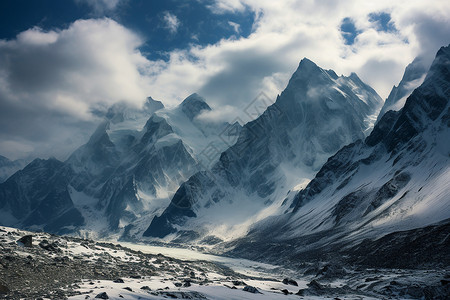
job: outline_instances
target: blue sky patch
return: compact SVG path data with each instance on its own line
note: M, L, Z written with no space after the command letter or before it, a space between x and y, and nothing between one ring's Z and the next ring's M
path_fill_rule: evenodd
M110 18L139 34L145 41L141 48L142 53L152 60L160 59L168 60L167 53L176 49L186 49L192 44L203 46L216 43L222 39L234 36L238 38L250 35L256 17L254 12L247 10L240 12L217 14L213 13L207 6L213 1L184 1L168 0L164 1L148 0L133 0L132 5L127 1L123 2L113 11L105 11L100 15L92 10L91 6L79 1L43 0L37 1L16 0L12 1L0 1L0 39L13 39L21 32L36 26L44 30L61 29L67 28L70 24L79 19L106 17ZM179 23L177 30L173 31L166 26L164 17L168 14L175 16Z
M350 45L354 44L355 39L360 32L360 31L357 30L353 20L352 19L347 17L342 20L340 28L341 33L345 41L345 45Z
M393 22L391 22L391 17L389 13L383 12L379 12L381 13L372 13L368 15L369 17L369 21L376 24L376 27L377 31L392 32L396 32L397 30Z

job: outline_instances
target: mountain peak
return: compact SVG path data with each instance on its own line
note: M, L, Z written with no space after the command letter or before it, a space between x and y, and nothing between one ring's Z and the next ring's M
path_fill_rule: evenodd
M11 163L11 160L4 156L0 155L0 165L6 164L7 163Z
M205 104L209 107L204 98L198 94L196 93L194 93L185 98L181 104L181 106L182 106L191 105L189 104L200 102Z
M419 85L421 85L424 78L427 73L429 66L426 65L422 57L416 57L405 69L403 76L401 80L397 86L394 85L379 114L376 122L380 121L384 114L389 110L398 111L404 106L406 99Z
M436 55L436 58L443 56L445 56L450 57L450 43L448 46L444 46L439 49Z
M315 82L329 82L330 79L337 79L337 76L334 71L330 70L328 71L321 68L314 62L307 58L303 58L300 62L298 67L292 76L290 82L295 83L296 86L298 83Z
M305 72L310 72L314 70L320 70L321 68L317 66L314 62L309 59L305 57L301 60L297 69L297 73L298 71Z
M424 83L426 83L435 79L440 80L444 79L442 78L447 78L448 74L448 68L450 57L450 45L446 46L444 46L440 48L436 55L435 59L432 64L428 73L424 81Z
M210 111L211 110L210 106L206 103L205 99L196 93L193 93L184 100L180 105L181 110L183 111L190 120L193 120L196 116L200 114L201 111L206 110Z
M164 108L164 106L162 102L154 99L151 97L147 97L147 98L144 104L144 109L147 111L151 111L151 113L152 113L157 110Z
M351 72L350 76L348 77L354 81L358 82L362 82L362 81L359 77L355 72Z

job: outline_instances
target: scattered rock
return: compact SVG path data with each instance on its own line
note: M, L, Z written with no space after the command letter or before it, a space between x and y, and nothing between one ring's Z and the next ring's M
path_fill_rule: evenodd
M95 298L102 299L109 299L109 297L106 292L101 292L103 293L99 293L98 296L97 294Z
M28 247L32 247L32 237L34 236L30 235L26 235L24 236L17 241L17 244L21 245L19 246Z
M127 290L131 292L132 292L132 289L129 287L124 287L123 289Z
M313 280L308 284L307 284L309 288L315 289L319 290L324 288L324 286L315 280Z
M9 293L10 291L10 289L5 285L1 283L0 284L0 295Z
M46 240L44 240L39 243L39 245L40 247L48 251L55 252L59 252L61 251L57 245L56 243L50 243Z
M298 286L298 284L295 280L288 278L284 278L282 282L283 284L287 285L291 285Z
M152 291L150 290L152 289L147 286L143 286L140 288L141 290Z
M120 278L116 279L112 282L117 283L124 283L124 280Z
M365 279L365 282L370 282L375 281L381 278L379 277L369 277Z
M324 291L324 286L315 280L312 280L311 282L307 284L309 288L305 289L300 289L296 294L296 295L303 296L313 296L322 295Z
M356 289L359 290L367 286L366 284L361 284L357 286Z
M185 281L183 285L183 287L190 287L191 285L192 284L188 281Z
M252 286L248 286L248 285L244 287L243 291L244 291L256 294L257 293L261 293L257 290L258 289Z
M316 276L319 276L323 278L330 278L328 279L334 278L338 278L343 276L347 274L348 273L346 269L345 270L342 266L335 264L328 264L326 265L320 269Z
M238 286L242 286L240 285L245 286L247 285L245 282L237 280L234 280L232 281L233 285Z
M177 287L181 287L182 285L182 283L178 282L177 282L173 284Z
M290 292L286 289L284 289L280 291L285 295L293 294L291 293L293 292Z

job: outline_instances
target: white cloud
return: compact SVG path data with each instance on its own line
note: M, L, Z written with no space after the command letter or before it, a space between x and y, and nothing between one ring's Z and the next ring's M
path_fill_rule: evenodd
M164 24L165 22L165 27L169 30L171 34L175 34L181 24L178 18L173 14L169 12L165 12L163 16Z
M106 13L114 11L123 0L75 0L75 2L89 5L93 10L94 13L98 15L102 15Z
M229 12L237 12L245 10L245 6L242 0L229 0L227 1L217 1L212 5L207 5L214 13L221 14Z
M135 106L141 105L147 96L149 88L140 71L148 68L150 64L137 49L142 42L139 37L119 24L109 19L75 21L68 29L45 32L38 28L34 28L21 33L13 41L0 40L0 126L4 129L0 134L0 149L15 143L34 144L39 155L43 156L54 155L60 156L72 150L74 146L79 145L93 129L94 124L98 122L96 115L92 113L93 109L101 109L121 100ZM10 156L21 155L17 153L3 153Z
M365 81L376 89L382 97L386 97L393 85L401 79L405 66L417 56L425 54L430 62L439 47L450 43L450 3L444 0L424 1L399 1L381 0L376 2L355 0L327 1L308 1L292 0L288 1L254 0L218 0L209 8L216 13L231 13L252 10L256 16L253 32L247 37L224 39L216 44L203 47L193 46L189 49L175 51L170 54L170 61L161 65L161 72L154 79L155 86L152 90L160 98L176 102L191 91L197 91L210 101L221 105L244 106L262 90L273 98L284 88L289 77L303 57L308 57L322 67L334 69L338 74L349 74L354 71ZM360 32L353 45L346 46L340 28L341 21L347 17L351 18ZM391 20L397 31L388 32L378 31L378 23L369 21L369 13L385 12L391 14Z
M208 122L215 123L223 122L233 120L239 116L240 119L242 119L241 115L242 111L233 106L226 105L219 108L211 110L206 110L201 113L197 118L200 120Z
M234 31L238 34L240 33L240 24L230 21L228 21L228 24L232 27Z
M70 150L85 137L80 133L91 131L96 119L92 109L101 109L121 99L137 106L147 95L163 101L165 105L175 105L192 92L198 92L205 97L210 105L222 112L223 119L231 121L235 112L241 111L262 91L273 99L282 91L302 58L308 57L322 67L333 69L339 74L350 74L353 70L385 98L393 85L399 83L405 67L418 55L423 55L429 64L440 46L450 44L450 3L444 0L416 1L393 1L389 0L369 1L352 0L328 1L217 0L210 8L215 13L232 13L250 11L257 17L249 37L232 37L207 46L192 45L188 48L170 52L168 61L149 61L137 50L143 41L137 35L110 19L77 21L67 29L44 32L38 28L30 29L11 41L0 41L0 124L3 130L0 134L0 149L4 150L4 145L23 145L20 149L29 149L31 145L41 153L55 154L56 148ZM377 24L369 21L368 14L383 12L391 14L391 21L398 31L388 33L377 30ZM340 30L340 24L345 17L351 18L360 32L353 45L346 45ZM181 22L168 12L164 17L168 29L175 33ZM211 113L203 118L219 118Z

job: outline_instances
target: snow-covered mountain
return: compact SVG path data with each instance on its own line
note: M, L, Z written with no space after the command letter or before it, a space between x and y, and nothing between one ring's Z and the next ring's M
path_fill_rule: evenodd
M0 222L4 225L29 228L41 228L53 232L77 232L83 235L97 234L102 236L121 235L125 237L144 231L153 216L161 213L169 203L171 197L181 184L196 172L204 168L202 149L209 145L223 151L228 147L222 136L229 133L226 128L240 126L226 123L217 123L211 124L196 117L205 110L212 110L201 96L194 94L184 100L177 108L164 108L161 102L148 98L143 109L131 108L123 104L117 104L110 108L105 119L98 127L87 143L79 148L64 163L55 159L35 161L0 185L0 206L4 217ZM69 210L76 221L70 221L65 214ZM207 156L209 160L217 160L218 157ZM238 134L241 127L237 127L233 134Z
M26 166L24 169L17 172L0 185L0 222L3 224L13 224L16 226L25 227L33 229L41 228L52 233L53 231L66 232L65 229L72 228L83 225L84 221L80 213L75 209L69 193L68 185L74 173L69 166L53 158L46 160L36 159Z
M353 73L348 77L336 75L335 71L322 69L305 57L300 63L284 91L277 99L260 117L244 126L235 145L223 152L219 160L210 171L202 171L195 174L177 190L170 204L161 215L154 218L144 236L165 237L179 241L199 239L206 236L208 241L235 238L246 233L248 226L262 218L275 213L279 213L288 208L296 189L308 183L326 160L343 146L363 137L371 128L371 121L381 107L382 101L375 91L364 83Z
M394 86L391 91L382 108L378 116L377 121L389 110L397 111L401 109L404 105L408 96L418 87L422 84L425 77L430 66L425 63L421 57L416 57L406 68L403 76L398 86Z
M6 157L0 155L0 183L4 182L9 177L17 171L23 168L29 161L27 162L28 161L24 159L16 160L12 161Z
M408 98L401 111L387 111L375 126L370 136L344 147L327 161L310 183L296 194L287 214L267 219L255 225L249 235L240 241L234 251L242 255L251 252L253 256L276 259L285 255L298 258L349 251L350 255L363 251L367 261L367 253L376 253L384 258L385 265L403 259L403 267L408 261L422 264L429 261L437 262L437 257L420 257L424 253L440 253L450 242L439 228L446 228L450 218L450 46L440 49L423 82ZM431 245L440 251L420 251ZM380 241L370 241L384 236ZM383 261L378 261L377 265L383 265ZM409 230L400 234L394 232ZM426 227L433 224L440 225Z

